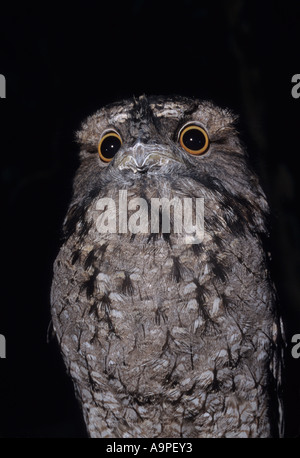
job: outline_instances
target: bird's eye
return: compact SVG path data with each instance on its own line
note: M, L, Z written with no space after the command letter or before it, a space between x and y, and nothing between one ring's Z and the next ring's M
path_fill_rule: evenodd
M106 162L110 162L113 158L122 145L122 141L120 135L115 132L109 132L103 136L100 141L98 145L98 149L99 155L102 161Z
M181 131L179 135L179 140L180 144L185 150L191 154L195 155L199 155L203 154L208 150L209 144L209 140L207 132L201 127L197 125L193 124L194 125L189 125L184 127Z

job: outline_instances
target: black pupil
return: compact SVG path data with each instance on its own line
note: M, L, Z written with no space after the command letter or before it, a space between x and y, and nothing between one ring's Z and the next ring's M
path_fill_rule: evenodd
M205 145L206 140L205 136L200 130L196 129L189 129L183 134L182 141L186 148L187 148L193 151L197 151L202 149Z
M111 135L104 139L101 145L101 152L103 156L107 159L112 159L119 149L121 145L121 142L119 138L115 136Z

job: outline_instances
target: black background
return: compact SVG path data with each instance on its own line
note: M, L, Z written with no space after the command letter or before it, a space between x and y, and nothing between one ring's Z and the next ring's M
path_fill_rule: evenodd
M196 1L166 2L136 0L124 2L91 2L30 5L13 3L11 7L1 7L0 28L0 73L5 76L7 86L6 99L0 99L1 165L1 286L0 333L6 336L8 358L0 360L0 437L86 437L79 409L55 343L47 338L50 315L49 295L53 262L60 245L60 227L70 197L72 177L76 169L78 148L74 140L74 134L83 119L105 104L122 98L147 94L179 94L212 100L219 105L230 108L240 115L240 134L247 147L254 166L260 175L272 207L273 272L287 326L286 385L286 437L300 437L300 359L291 358L291 335L300 334L299 229L299 172L298 159L300 100L291 97L292 75L300 73L299 40L299 1Z

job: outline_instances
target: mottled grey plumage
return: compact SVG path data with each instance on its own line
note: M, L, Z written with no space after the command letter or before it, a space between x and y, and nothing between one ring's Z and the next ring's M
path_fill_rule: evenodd
M52 314L54 327L66 365L73 380L77 396L80 401L89 434L93 437L263 437L276 436L282 433L282 411L279 399L281 372L281 329L262 239L266 233L265 220L268 210L266 199L255 175L247 165L244 151L237 137L232 114L209 103L182 97L142 97L106 106L86 120L78 134L81 163L74 181L74 193L64 225L65 240L55 262L52 292ZM96 224L99 213L97 202L100 197L109 196L118 202L120 190L127 190L128 197L143 197L148 203L152 197L204 197L204 240L198 244L186 244L183 237L174 233L166 234L99 233ZM206 129L210 142L207 153L199 156L190 155L178 142L178 131L186 122L195 122ZM112 129L120 134L123 144L112 161L106 164L100 160L97 149L101 136Z

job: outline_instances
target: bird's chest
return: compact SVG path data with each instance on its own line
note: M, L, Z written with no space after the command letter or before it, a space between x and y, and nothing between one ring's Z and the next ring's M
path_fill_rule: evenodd
M141 244L123 243L122 250L114 244L107 244L102 262L94 262L90 275L96 272L93 295L89 300L89 305L81 304L80 320L82 325L82 314L87 335L82 335L82 342L89 342L83 352L87 351L90 358L94 360L98 371L106 373L111 379L120 379L128 391L147 393L150 378L152 393L160 391L162 386L170 376L176 380L176 373L180 374L180 380L187 370L200 363L202 341L198 338L207 322L201 308L204 297L204 284L209 273L204 258L199 257L196 262L189 246L171 246L164 241L156 243ZM193 381L189 380L187 386L192 385ZM82 290L82 300L86 301Z
M195 262L184 248L172 250L165 242L164 242L160 245L123 246L122 252L114 249L112 254L101 264L100 271L96 279L95 297L98 301L97 307L98 315L103 318L101 331L105 333L104 321L111 320L111 329L123 341L131 341L133 346L137 346L143 351L147 348L162 349L166 336L167 331L179 327L190 332L198 313L198 307L195 298L197 294L197 284L192 281L200 276L200 265L195 266Z

